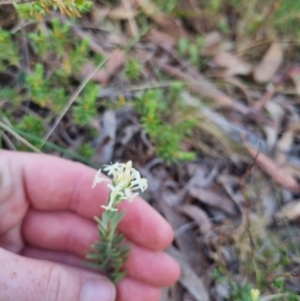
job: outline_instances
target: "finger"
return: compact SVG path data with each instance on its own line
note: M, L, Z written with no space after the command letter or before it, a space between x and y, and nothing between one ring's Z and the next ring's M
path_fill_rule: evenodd
M71 210L85 217L92 219L95 215L100 216L102 210L100 206L106 203L108 197L109 191L104 183L99 185L95 189L91 189L91 184L96 173L94 169L83 165L52 156L39 154L21 153L17 153L6 151L0 151L1 160L10 166L9 171L13 180L13 184L17 183L18 187L12 187L13 191L19 190L23 187L23 193L13 194L10 195L10 200L19 204L22 198L31 204L36 209L45 211L64 210ZM126 214L120 225L119 229L131 240L143 246L156 250L160 250L169 246L173 239L173 231L167 222L148 204L140 198L138 196L133 203L124 202L120 205L120 209L126 209Z
M128 277L127 277L117 284L117 291L118 301L156 301L160 300L160 290L156 287L150 286L146 284ZM45 250L28 246L22 251L22 255L37 259L43 260L47 260L56 262L64 264L70 264L76 267L82 267L82 258L78 256L65 252L61 252Z
M0 277L0 300L13 301L17 300L28 301L38 301L42 300L55 301L114 301L116 293L113 284L105 277L88 272L82 270L64 266L45 261L39 261L19 256L0 248L0 264L1 268Z
M77 268L84 269L88 270L88 268L84 266L83 262L83 258L72 253L65 251L53 251L46 249L39 248L30 246L31 245L26 245L20 253L20 255L31 258L35 259L44 260L50 261L67 265Z
M161 291L159 288L151 286L133 279L127 278L126 278L117 284L118 297L118 301L160 301Z
M45 249L70 252L84 258L92 244L96 242L99 238L98 232L95 223L69 212L46 213L34 210L30 210L23 224L23 236L25 240L29 245ZM163 252L155 252L133 244L128 260L125 265L128 275L134 278L154 286L166 286L175 282L179 276L179 267L175 260Z

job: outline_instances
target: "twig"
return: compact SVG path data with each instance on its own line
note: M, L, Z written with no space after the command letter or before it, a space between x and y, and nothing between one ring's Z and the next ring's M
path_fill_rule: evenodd
M8 136L2 131L1 131L0 135L1 134L3 139L7 145L9 149L10 148L12 150L16 151L16 147L15 146Z
M12 135L17 139L20 141L26 146L35 152L41 153L41 151L35 147L30 143L22 137L19 135L9 127L5 125L1 120L0 123L0 127L11 134Z
M60 122L67 112L71 106L75 101L84 88L87 84L100 69L102 67L103 67L109 58L107 58L97 66L92 73L91 73L84 79L80 85L73 94L68 101L67 105L65 107L55 121L54 125L52 127L48 132L45 137L43 142L41 146L41 148L43 147L45 143L53 133Z

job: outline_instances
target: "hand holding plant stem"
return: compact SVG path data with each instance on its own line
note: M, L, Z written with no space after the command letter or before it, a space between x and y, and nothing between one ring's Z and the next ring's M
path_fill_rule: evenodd
M109 281L100 275L82 269L82 260L91 244L97 240L98 236L93 217L101 205L106 205L109 192L106 185L100 185L94 190L88 187L95 175L95 170L82 164L48 155L0 150L0 174L2 179L0 193L0 216L6 219L1 218L0 235L0 283L9 289L0 291L0 300L23 300L38 301L43 300L47 296L54 296L55 300L73 301L82 299L85 285L90 283L99 285L104 289ZM126 263L127 276L117 284L117 300L128 301L136 300L151 301L160 301L160 288L171 285L179 278L179 268L177 263L162 251L170 245L173 237L172 230L166 221L145 201L137 197L132 205L125 201L121 206L126 209L126 213L119 227L131 243L131 250L129 259ZM97 295L103 293L102 289L97 289L97 294L92 294L96 300L109 300ZM19 275L12 280L11 275L15 273ZM55 294L53 295L53 288L59 288Z
M98 184L105 182L110 182L106 185L110 190L108 201L106 206L103 205L104 211L101 218L95 217L96 222L97 220L100 241L91 246L91 250L87 257L93 261L88 265L98 269L110 278L116 283L125 277L126 271L122 270L122 266L127 260L130 249L130 244L124 244L124 236L118 232L117 228L125 213L125 211L118 212L117 205L126 200L131 201L138 195L137 190L145 191L147 188L147 180L141 177L139 172L136 169L132 168L132 162L130 161L125 164L115 163L102 169L112 176L112 181L101 176L101 168L96 175L92 187L93 188Z

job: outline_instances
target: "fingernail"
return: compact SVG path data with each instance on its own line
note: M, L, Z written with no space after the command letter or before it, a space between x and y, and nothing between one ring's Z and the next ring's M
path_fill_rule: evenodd
M115 293L115 288L111 282L104 278L103 279L99 277L100 278L93 277L95 278L88 278L84 283L82 288L81 297L80 301L114 301L115 299L116 291Z

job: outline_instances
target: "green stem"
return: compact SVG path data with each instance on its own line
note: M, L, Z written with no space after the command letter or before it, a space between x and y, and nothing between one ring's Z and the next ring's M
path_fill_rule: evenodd
M124 236L118 233L117 227L119 223L123 217L125 212L111 211L104 211L102 215L101 219L95 218L98 224L98 228L99 232L100 240L98 243L93 246L91 251L88 255L88 258L94 259L98 269L106 275L116 283L126 276L126 271L122 271L122 267L128 258L128 254L130 250L130 244L123 244Z

